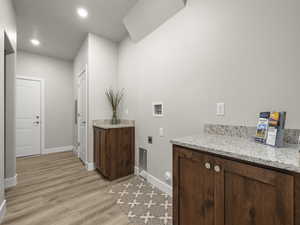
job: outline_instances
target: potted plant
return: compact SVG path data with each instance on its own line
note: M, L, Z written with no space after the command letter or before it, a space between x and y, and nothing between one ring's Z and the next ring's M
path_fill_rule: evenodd
M121 121L118 119L118 115L117 113L118 107L120 103L121 102L124 95L124 89L115 91L111 88L107 90L106 89L105 95L106 95L109 102L112 108L113 113L111 121L111 124L117 124Z

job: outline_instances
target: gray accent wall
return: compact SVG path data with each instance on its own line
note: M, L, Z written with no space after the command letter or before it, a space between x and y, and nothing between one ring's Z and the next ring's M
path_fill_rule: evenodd
M72 62L54 58L33 54L23 51L19 51L17 58L17 76L22 76L39 78L44 79L45 83L45 149L74 145L73 144L74 127L73 129L74 120L73 73Z
M125 118L136 120L136 136L137 146L148 149L148 170L150 174L164 181L164 172L172 170L172 155L170 139L202 132L204 123L255 126L257 122L256 113L267 110L287 110L287 128L300 128L299 111L300 58L299 43L300 36L299 21L300 1L264 0L240 1L232 0L222 1L188 0L185 8L137 44L128 39L121 42L119 49L118 72L118 86L126 89L126 95L123 111L128 111L128 115L124 113ZM152 102L164 102L164 117L157 118L152 117ZM225 102L225 116L216 116L216 102ZM147 136L153 136L153 145L147 144ZM164 128L164 137L159 137L159 128Z
M0 0L0 13L1 17L0 22L0 91L0 147L0 206L3 202L4 198L4 32L6 32L11 43L14 49L16 49L16 42L17 38L16 29L15 13L12 4L10 0Z
M6 56L6 97L5 95L6 101L6 118L5 129L6 133L5 138L6 138L5 149L5 178L12 178L16 176L16 138L15 140L16 134L16 118L15 103L16 105L15 96L16 96L15 91L16 78L15 75L15 68L16 54L13 53Z

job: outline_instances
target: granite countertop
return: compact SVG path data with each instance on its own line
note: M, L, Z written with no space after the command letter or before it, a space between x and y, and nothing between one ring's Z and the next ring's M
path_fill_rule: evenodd
M135 126L135 122L132 120L121 120L119 124L112 124L111 125L110 120L97 120L93 121L93 126L96 127L104 129L108 129L121 128L133 127Z
M215 154L229 157L272 167L294 172L300 173L300 152L299 154L300 146L298 145L288 145L282 148L276 148L257 143L250 139L245 138L225 136L221 135L209 134L201 134L203 135L198 135L175 139L171 140L171 143L180 146Z

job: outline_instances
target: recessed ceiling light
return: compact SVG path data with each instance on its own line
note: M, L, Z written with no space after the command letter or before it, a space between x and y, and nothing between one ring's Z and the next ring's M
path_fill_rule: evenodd
M84 8L78 8L77 11L78 15L82 18L87 18L88 14L88 11Z
M39 46L40 45L40 41L36 39L31 39L31 43L35 46Z

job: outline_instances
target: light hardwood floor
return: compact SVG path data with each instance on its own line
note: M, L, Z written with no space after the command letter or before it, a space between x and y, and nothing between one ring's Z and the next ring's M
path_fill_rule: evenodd
M82 163L70 152L59 153L36 157L17 159L18 186L6 190L7 208L7 212L3 224L6 225L125 225L129 224L127 216L120 210L112 196L107 193L113 183L104 180L96 171L87 172Z

